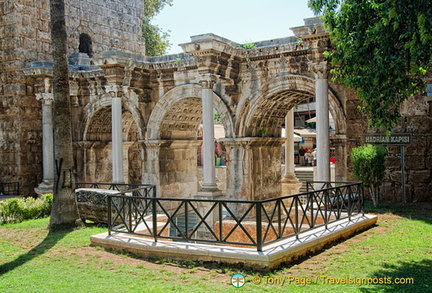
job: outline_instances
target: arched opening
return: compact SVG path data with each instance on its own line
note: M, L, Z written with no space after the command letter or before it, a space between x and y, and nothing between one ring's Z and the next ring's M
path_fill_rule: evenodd
M84 134L84 138L86 145L84 164L85 181L90 182L112 182L112 137L111 106L98 109L89 119L88 125ZM122 117L123 157L123 175L125 183L142 183L142 164L143 160L142 153L142 145L138 142L139 138L139 133L137 125L131 113L123 108Z
M263 199L281 196L281 180L284 174L281 166L284 162L283 149L282 145L285 139L281 138L282 129L285 125L285 118L290 110L303 101L307 101L315 96L315 79L305 76L284 73L270 79L257 90L240 102L237 111L237 122L236 127L239 137L242 137L241 145L233 147L235 157L229 159L239 161L241 157L248 158L243 163L242 170L234 170L237 177L243 176L243 181L233 193L231 197L237 194L247 194L249 199ZM346 128L344 119L345 115L339 101L330 89L328 93L329 97L330 111L334 119L336 131L343 134ZM346 155L342 149L341 157ZM315 147L313 141L310 147Z
M202 87L197 84L188 84L175 87L160 98L151 114L148 122L145 142L146 148L146 158L144 176L144 181L159 185L160 196L166 197L173 196L187 196L196 194L201 185L201 170L198 166L198 152L202 141L199 138L199 129L202 122L202 105L201 101ZM223 128L225 137L234 137L233 120L227 107L217 95L213 93L213 102L214 108L220 119L220 124L216 127ZM216 178L226 186L225 174ZM223 186L218 187L223 190ZM216 170L217 173L222 170Z
M79 37L79 45L78 49L79 53L86 53L89 57L93 57L92 41L91 37L87 34L85 33L81 33Z

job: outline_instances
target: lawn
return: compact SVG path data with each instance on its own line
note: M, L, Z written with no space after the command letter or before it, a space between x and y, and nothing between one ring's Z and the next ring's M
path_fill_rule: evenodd
M105 232L107 228L92 226L64 232L49 233L46 229L48 222L47 218L0 226L0 292L74 292L216 292L388 292L432 292L431 270L432 266L432 205L423 203L405 205L393 204L384 204L379 208L367 207L368 212L379 215L377 225L344 241L330 247L325 250L269 273L246 271L238 268L208 263L202 264L190 261L177 262L169 259L145 259L90 246L89 235ZM235 288L230 283L231 276L237 273L243 274L247 280L243 288ZM377 284L359 284L363 282L377 282ZM395 284L400 282L408 284Z

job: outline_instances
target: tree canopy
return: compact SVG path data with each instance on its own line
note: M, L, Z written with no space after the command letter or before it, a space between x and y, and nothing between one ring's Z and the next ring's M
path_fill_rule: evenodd
M172 5L173 0L144 0L144 12L145 18L143 22L143 35L145 39L146 43L146 55L151 56L157 56L165 54L167 50L171 45L168 39L170 32L164 31L157 25L151 23L154 17L159 14L162 9L167 5Z
M323 21L328 28L335 50L328 54L334 67L332 71L335 80L357 90L359 98L363 103L361 109L369 119L371 127L380 127L389 130L395 126L400 116L399 111L401 103L411 96L423 92L425 88L424 81L424 76L431 67L432 45L432 1L420 0L309 0L309 5L315 13L323 15Z

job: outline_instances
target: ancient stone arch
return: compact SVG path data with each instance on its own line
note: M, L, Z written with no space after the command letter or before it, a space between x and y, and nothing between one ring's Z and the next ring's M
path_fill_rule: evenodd
M328 48L328 35L317 19L311 19L304 27L294 28L295 37L259 42L252 49L244 49L238 44L213 34L193 36L190 43L181 44L184 54L158 57L146 57L118 51L104 52L92 58L75 55L71 69L71 80L73 87L74 116L72 122L76 130L75 153L80 179L91 178L91 162L104 162L101 158L110 156L108 147L116 145L116 166L126 166L127 180L156 184L158 188L158 196L180 197L193 196L206 187L211 194L217 187L208 178L215 178L213 156L214 150L208 148L204 151L208 168L204 167L203 184L197 162L197 149L201 142L197 137L197 130L202 120L207 127L204 133L211 133L212 113L212 109L220 115L225 131L224 143L226 151L226 176L224 192L229 199L264 199L282 195L282 182L287 176L281 173L281 147L285 140L280 137L281 128L290 109L302 101L315 96L328 105L331 113L335 121L337 136L331 138L338 152L339 172L337 179L346 179L346 155L347 144L356 142L348 138L352 124L363 125L347 110L356 107L344 90L328 82L328 65L321 53ZM50 79L50 68L45 67L45 63L37 63L28 69L28 75L34 77L35 94L42 96L51 89L45 86ZM118 147L118 135L113 135L114 127L108 123L115 107L117 114L114 120L122 122L119 133L123 138ZM214 143L211 134L205 140L208 146ZM113 172L112 177L121 180L121 172ZM95 168L99 170L109 170L109 165ZM323 155L323 166L329 165L327 158ZM323 140L330 141L328 133ZM110 181L108 175L102 179Z
M280 136L280 128L287 113L290 109L301 102L314 96L315 94L315 79L304 75L296 75L285 72L269 79L267 83L263 85L260 91L254 91L251 95L240 102L237 108L237 132L240 137L257 136L260 129L264 127L269 128L271 132L266 135L276 137ZM330 87L328 92L330 107L330 111L335 120L336 133L346 133L346 117L344 109L340 101Z
M146 140L160 139L166 135L166 131L176 129L189 132L196 132L201 121L201 96L202 86L198 84L186 84L184 85L176 86L161 97L155 106L149 118L146 135ZM233 120L231 115L227 107L221 98L215 93L213 93L213 104L216 112L220 114L222 122L224 126L226 137L234 137ZM195 138L195 135L189 134L187 138ZM181 129L182 125L185 128ZM182 102L186 104L181 105ZM175 125L177 122L179 125Z
M98 99L90 103L88 103L84 109L84 115L82 123L83 127L82 134L83 140L93 140L91 137L95 127L99 127L111 135L111 123L108 123L111 118L111 103L112 105L111 95L105 94ZM127 140L127 125L134 125L136 130L137 140L142 140L145 132L142 119L138 109L127 99L124 99L123 106L123 119L125 122L125 133L126 137L123 138ZM94 123L94 121L100 121L102 120L105 122Z
M77 160L82 160L82 163L77 165L83 167L82 173L79 177L80 181L100 181L107 182L111 181L112 165L111 156L112 148L111 144L112 136L112 111L111 107L112 103L111 95L105 94L85 107L85 114L82 122L83 126L83 141L77 144L77 148L82 148L82 154L81 158L77 157ZM135 107L129 102L123 103L122 120L122 125L124 173L124 178L125 182L134 183L140 183L142 174L143 146L138 142L142 139L143 131L141 127L143 123L139 118L140 116Z

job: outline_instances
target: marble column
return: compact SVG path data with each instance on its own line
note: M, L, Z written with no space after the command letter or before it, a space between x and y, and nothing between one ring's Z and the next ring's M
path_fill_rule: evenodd
M124 183L123 172L123 149L122 126L122 102L120 97L113 97L112 100L112 183Z
M285 118L285 132L286 136L285 147L285 169L284 176L282 179L282 196L292 195L298 193L302 184L299 181L295 174L294 153L294 111L291 109L288 113Z
M315 84L316 96L316 122L317 158L316 160L317 164L317 181L330 181L330 150L329 127L329 110L328 87L327 73L325 64L323 64L317 68Z
M201 76L199 81L202 86L202 109L203 131L203 146L202 150L203 158L203 183L199 192L214 195L222 193L217 186L215 176L215 154L214 131L214 120L213 97L213 86L216 80L215 75L207 74Z
M53 129L53 116L52 111L53 97L52 93L40 93L36 94L36 98L42 102L42 135L43 169L43 180L35 190L36 193L40 195L53 192L54 172L54 152Z

